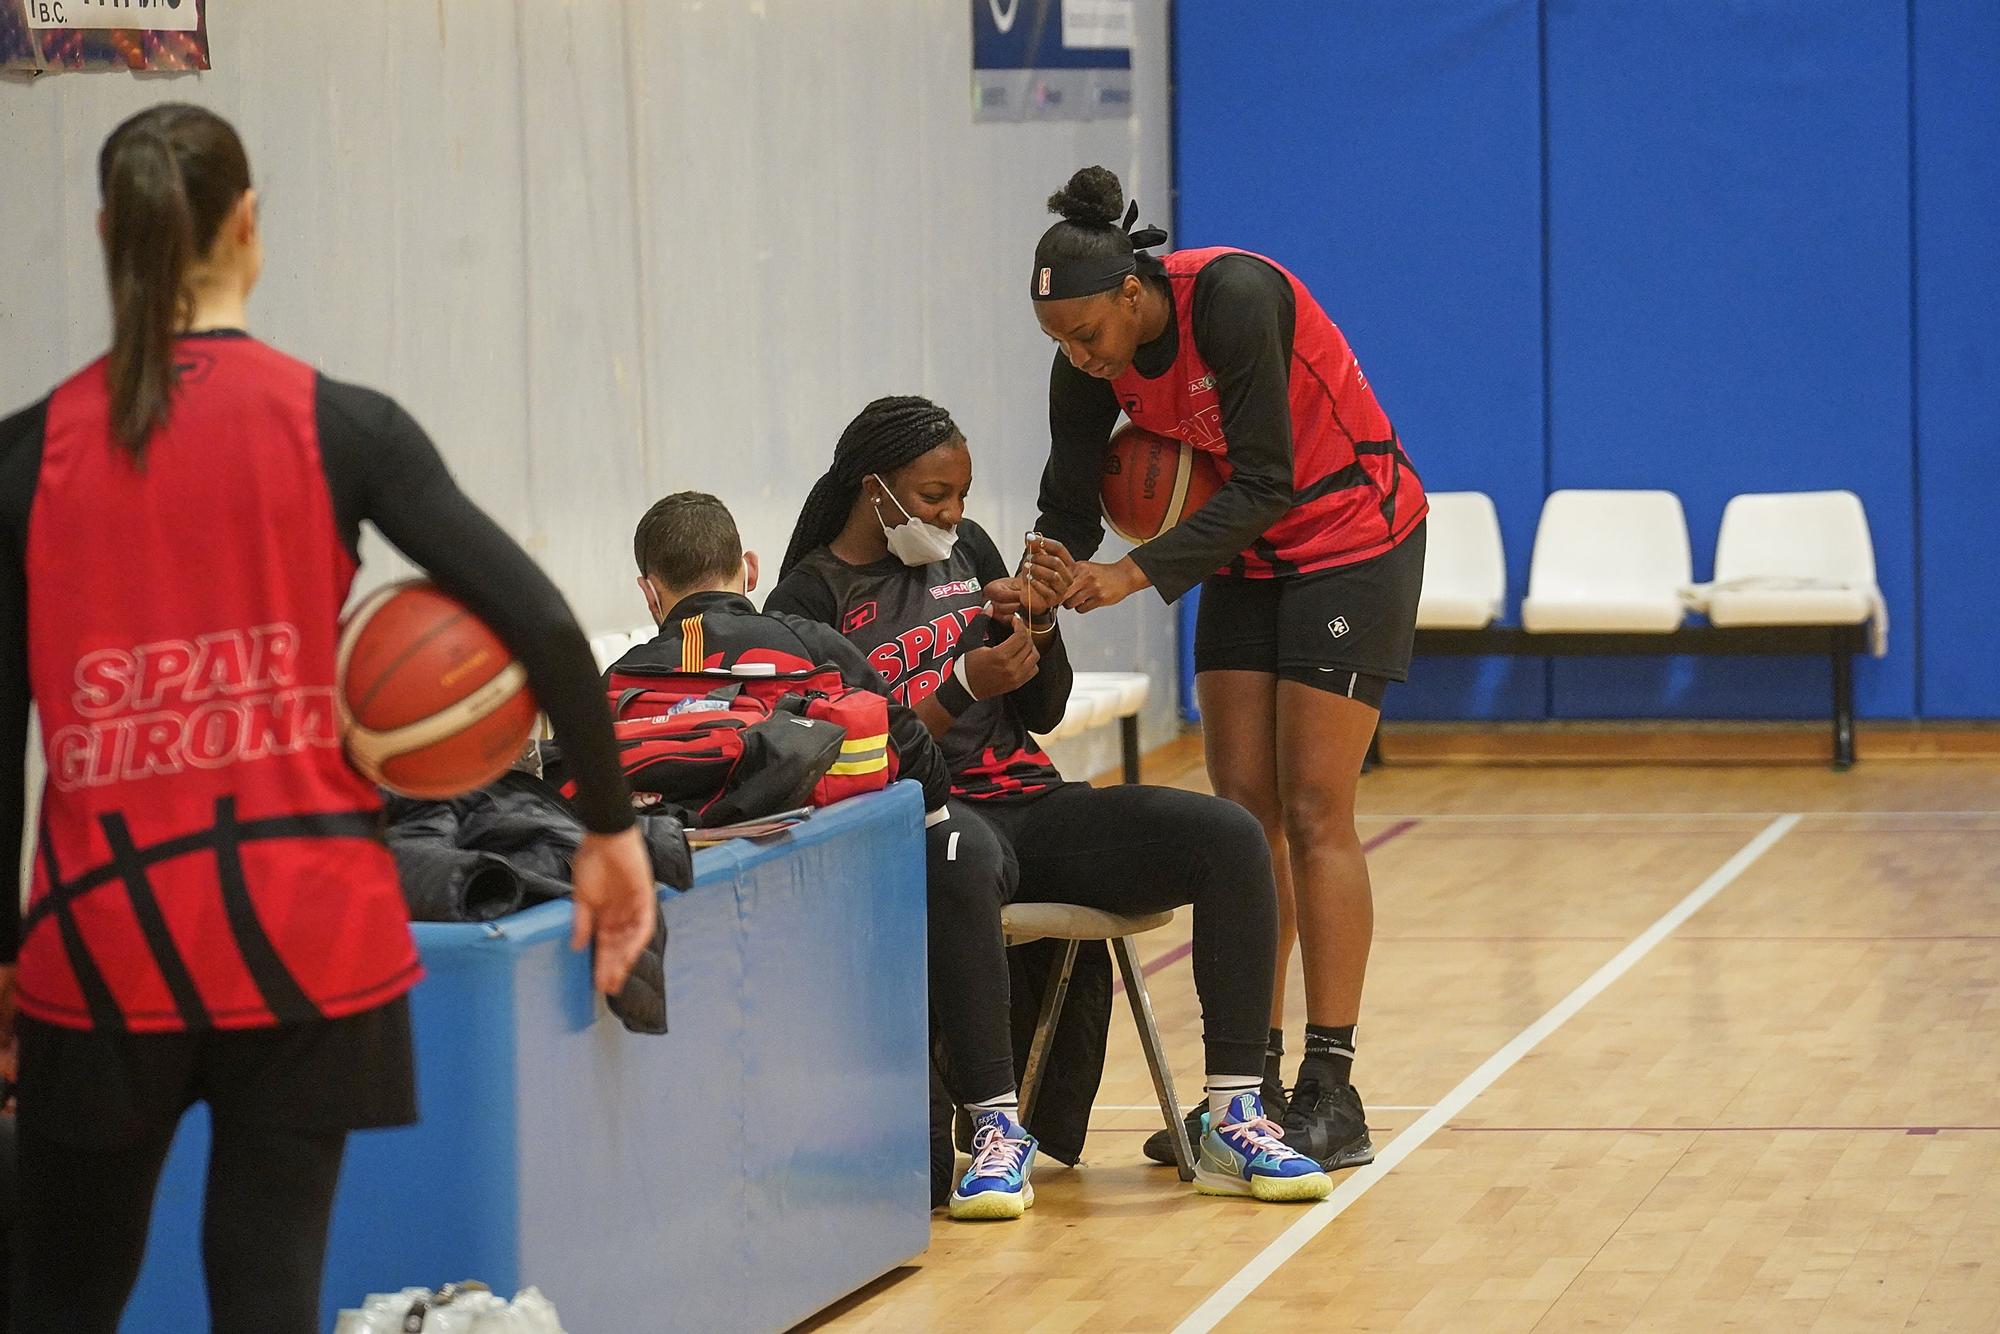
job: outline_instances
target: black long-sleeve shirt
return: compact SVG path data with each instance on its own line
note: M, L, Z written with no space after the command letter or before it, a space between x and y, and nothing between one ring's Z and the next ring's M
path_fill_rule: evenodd
M988 535L975 522L960 522L957 543L949 559L921 568L907 567L892 555L864 566L849 565L824 547L809 554L770 594L764 608L831 625L848 639L889 686L892 699L913 704L933 693L966 652L1002 640L1011 631L982 613L984 585L1013 573ZM1044 792L1063 780L1031 734L1053 731L1067 706L1074 675L1059 631L1041 645L1037 675L1010 694L974 702L939 741L959 797L985 799Z
M591 831L617 832L634 821L602 690L585 637L558 590L519 546L458 489L431 441L404 410L384 394L320 377L315 386L315 410L322 463L342 540L357 557L361 521L365 520L494 630L525 670L533 693L561 736L580 786L578 814ZM19 903L20 840L26 804L24 757L31 695L28 676L26 535L39 477L47 399L0 421L0 906ZM0 964L15 958L18 914L0 907ZM113 534L79 534L78 541L116 540ZM247 338L237 330L194 337Z
M1170 603L1246 548L1285 514L1294 500L1292 421L1288 392L1297 309L1290 283L1274 265L1249 254L1232 254L1208 264L1193 283L1192 328L1197 349L1214 374L1232 475L1210 501L1166 533L1136 548L1131 557ZM1040 486L1040 531L1060 541L1080 560L1094 556L1103 538L1100 492L1106 447L1121 410L1112 382L1078 371L1059 350L1052 366L1049 395L1051 450ZM1173 372L1179 349L1178 319L1170 318L1162 335L1138 348L1133 369L1150 380Z

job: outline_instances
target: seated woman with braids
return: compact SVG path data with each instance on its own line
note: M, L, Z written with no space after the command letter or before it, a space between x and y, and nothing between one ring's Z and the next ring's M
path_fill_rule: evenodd
M1133 785L1101 789L1064 781L1030 734L1052 730L1066 706L1072 676L1054 613L1071 583L1073 561L1059 543L1034 539L1013 574L986 533L963 515L973 473L968 442L944 409L921 397L890 397L871 403L841 434L830 471L811 490L765 610L818 619L843 633L939 740L953 777L952 821L959 855L987 864L1013 854L1020 900L1079 904L1121 914L1153 913L1193 904L1194 974L1203 1011L1208 1109L1197 1154L1196 1190L1275 1201L1318 1200L1331 1190L1328 1175L1284 1144L1261 1096L1276 937L1275 890L1268 846L1258 821L1235 803L1180 790ZM1037 1146L1018 1122L1011 1085L1005 1097L974 1104L975 1158L953 1201L985 1200L986 1216L1015 1216L1033 1200L1028 1178ZM1005 967L965 964L950 971L981 991L951 999L1004 1014L1008 1003ZM998 960L999 914L1010 879L987 876L972 882L992 894L990 931L977 940L933 940L933 949L974 950Z

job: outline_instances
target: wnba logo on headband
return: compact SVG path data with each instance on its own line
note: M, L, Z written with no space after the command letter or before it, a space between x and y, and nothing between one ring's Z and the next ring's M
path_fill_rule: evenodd
M1118 288L1127 276L1139 271L1141 263L1155 263L1146 251L1168 239L1165 230L1151 226L1134 230L1138 207L1135 202L1127 209L1123 223L1062 221L1053 225L1038 246L1031 293L1036 301L1064 300L1095 295ZM1080 231L1084 239L1079 243L1074 237ZM1111 238L1108 245L1099 238Z

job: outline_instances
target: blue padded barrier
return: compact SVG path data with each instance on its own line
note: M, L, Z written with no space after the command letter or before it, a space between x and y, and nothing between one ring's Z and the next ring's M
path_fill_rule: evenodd
M1547 11L1548 160L1552 487L1664 488L1680 495L1687 513L1697 579L1709 575L1722 506L1733 493L1846 488L1861 494L1873 529L1881 584L1902 638L1891 658L1857 662L1857 700L1863 714L1909 716L1916 706L1909 614L1913 603L1907 67L1905 7L1872 0L1827 0L1811 5L1747 5L1715 0L1659 5L1602 5L1553 0ZM1751 659L1559 660L1552 690L1558 717L1812 717L1824 712L1828 667Z
M730 846L699 853L695 888L667 895L670 1035L628 1035L590 993L587 956L568 952L569 904L548 904L489 927L421 924L414 929L429 974L412 995L423 1119L413 1128L353 1136L337 1203L323 1306L326 1321L370 1292L476 1277L505 1292L533 1283L549 1294L572 1331L785 1328L924 1250L929 1234L925 903L920 792L910 783L824 811L796 832L763 846ZM160 1188L148 1261L122 1329L132 1334L206 1327L199 1291L199 1197L209 1134L200 1108L186 1121Z
M1995 497L2000 495L2000 256L2000 25L2000 7L1987 0L1914 0L1915 250L1917 301L1918 470L1922 569L1921 713L1932 718L2000 717L2000 617L1993 608L2000 567L1995 541Z

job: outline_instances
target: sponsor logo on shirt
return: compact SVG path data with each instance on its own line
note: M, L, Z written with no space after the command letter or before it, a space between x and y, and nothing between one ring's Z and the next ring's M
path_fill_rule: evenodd
M854 608L849 612L843 624L844 633L851 633L874 622L878 615L878 607L876 601L869 601Z
M930 597L935 600L966 594L979 592L982 586L977 579L966 579L930 587L929 592Z
M1344 617L1335 618L1328 623L1328 628L1333 637L1337 638L1342 637L1349 633L1351 627Z
M298 685L301 631L289 622L209 633L192 640L177 639L90 651L77 662L72 706L82 721L62 727L48 740L50 781L61 792L198 769L212 769L315 748L338 749L341 731L332 687Z
M946 612L930 622L919 624L876 646L867 655L871 666L892 686L891 699L913 705L937 690L957 657L956 651L965 630L984 613L981 607L972 606Z
M1189 383L1189 392L1200 392L1214 389L1216 384L1213 374L1207 374Z

